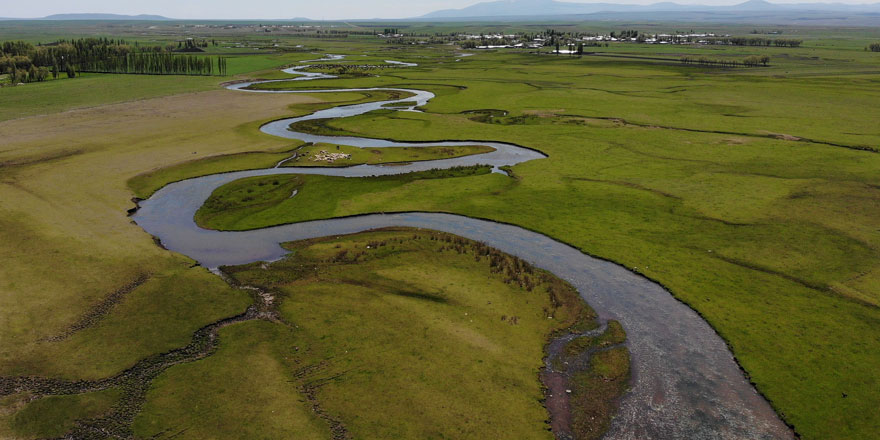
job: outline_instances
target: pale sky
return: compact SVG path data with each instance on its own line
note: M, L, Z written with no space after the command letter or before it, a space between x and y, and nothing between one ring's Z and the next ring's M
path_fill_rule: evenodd
M152 14L181 19L288 19L296 17L306 17L318 20L329 19L402 18L419 16L440 9L462 8L477 3L482 0L269 0L185 0L155 0L132 2L122 2L118 0L42 0L38 1L4 1L5 5L0 10L0 17L32 18L61 13L105 13L128 14ZM681 4L728 5L740 3L746 0L674 0ZM651 4L663 0L603 0L587 1L567 0L571 2L588 3ZM835 2L855 4L873 2L854 0L770 0L775 3L800 3Z

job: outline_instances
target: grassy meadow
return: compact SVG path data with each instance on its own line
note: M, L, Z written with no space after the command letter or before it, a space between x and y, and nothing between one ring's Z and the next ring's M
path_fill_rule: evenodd
M514 166L514 179L488 175L446 180L414 181L389 191L355 194L362 184L344 180L324 189L320 200L293 197L235 220L238 229L360 213L419 210L451 212L515 223L571 243L590 253L618 261L660 281L705 316L730 344L751 378L799 433L809 438L847 438L863 436L878 426L873 411L880 382L874 370L878 312L880 271L877 266L878 160L879 132L874 131L876 81L841 62L840 72L808 63L791 77L784 74L799 66L793 62L765 69L720 70L627 60L482 53L434 72L406 71L397 78L361 79L357 86L431 86L435 74L461 89L449 89L425 107L426 113L379 112L320 124L319 131L416 141L447 138L501 140L537 148L551 157ZM860 52L851 54L867 66L878 61ZM834 114L835 118L814 118L816 113Z
M558 280L535 272L536 287L528 291L516 284L504 282L506 275L491 270L489 257L476 258L475 243L447 241L448 234L403 229L372 232L286 244L294 256L266 266L261 263L222 268L238 284L253 286L274 294L278 305L279 323L247 322L225 329L218 353L204 361L171 368L155 382L143 413L134 421L135 434L147 438L171 429L187 438L239 437L244 438L275 438L295 432L303 438L466 438L509 435L518 438L553 438L545 424L547 417L537 373L542 364L543 346L552 333L575 325L595 326L593 311L586 309L574 290ZM556 304L548 292L554 289L562 300Z
M234 79L234 75L238 75L294 62L314 56L308 53L279 54L252 56L229 56L228 61L228 76L137 75L125 74L80 74L75 78L49 81L29 84L25 87L4 87L1 95L3 100L0 106L0 121L54 113L56 112L186 93L216 90L220 81Z
M866 42L879 40L875 30L785 29L806 39L801 49L614 45L582 58L510 51L476 51L464 58L454 46L395 45L371 38L301 40L321 53L345 53L376 62L387 59L420 63L418 67L381 69L371 76L294 83L297 88L412 87L437 94L421 113L384 110L311 128L406 141L458 139L510 142L540 150L550 157L514 166L511 177L480 172L453 176L355 179L284 175L278 185L236 181L214 194L228 199L204 206L202 224L217 229L243 229L352 214L414 210L448 212L508 222L540 232L646 274L703 315L725 340L756 386L804 439L871 438L880 428L880 203L879 54L863 51ZM146 357L185 345L199 327L242 312L254 300L183 256L163 250L125 216L133 197L146 197L169 182L224 171L268 167L291 155L302 143L259 133L261 123L340 104L388 98L380 93L254 94L221 90L219 84L233 79L290 77L275 68L319 57L307 52L239 55L230 60L230 77L183 77L96 75L0 89L0 367L0 376L29 375L72 380L110 377ZM262 268L239 268L233 278L278 289L281 323L245 322L224 328L215 355L171 368L157 378L131 428L139 436L217 437L233 426L247 426L240 437L275 437L294 428L306 438L327 438L339 421L355 437L503 437L492 423L507 423L520 437L547 437L536 374L548 328L546 320L513 327L498 320L499 306L541 311L503 282L473 271L474 259L449 252L438 254L445 264L431 267L399 250L380 259L392 266L339 264L307 280L296 278L296 257ZM78 419L98 417L114 405L119 396L113 391L34 399L22 393L0 398L0 438L56 437ZM767 54L771 67L726 69L679 65L680 55L739 58ZM444 398L443 407L403 405L406 398L425 403L441 389L437 377L463 384L465 379L504 380L506 388L463 385ZM456 299L455 307L385 291L389 280L405 279L419 292L440 292ZM598 374L613 378L625 355L613 351L596 359ZM376 407L406 422L390 428L357 410ZM336 243L328 240L297 252L326 257ZM498 355L501 346L517 350L516 362ZM479 360L490 363L503 376L491 377ZM380 386L381 398L361 391ZM498 410L473 412L474 403ZM666 57L668 61L618 57ZM314 412L311 395L324 411Z
M203 228L219 230L242 230L255 229L269 225L294 222L333 217L336 205L340 201L350 200L409 186L410 183L436 181L435 185L447 187L459 178L464 182L470 182L467 176L488 176L491 172L490 166L476 166L376 177L354 178L314 175L288 175L253 177L235 181L218 188L195 214L195 221ZM291 219L291 206L303 206L309 209Z

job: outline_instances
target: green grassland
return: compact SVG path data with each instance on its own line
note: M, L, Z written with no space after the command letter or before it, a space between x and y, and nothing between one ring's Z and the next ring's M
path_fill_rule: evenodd
M129 180L128 185L139 198L146 198L154 192L169 183L200 176L214 174L231 170L243 170L269 168L274 166L279 162L292 156L300 146L295 146L291 148L286 147L276 151L237 153L225 155L219 155L204 159L187 162L141 174Z
M529 290L505 281L506 273L492 271L489 256L478 257L477 244L466 240L451 240L448 234L403 229L374 232L285 244L293 256L267 266L258 263L222 269L238 284L255 286L275 295L280 315L279 322L246 322L223 330L219 352L205 361L174 367L158 379L148 397L148 405L135 422L135 433L145 438L168 431L177 432L184 438L276 438L295 431L300 438L324 438L346 432L352 438L484 438L491 436L550 439L537 371L542 367L543 347L552 333L574 326L593 327L593 312L586 308L573 289L556 279L534 270L535 287Z
M0 121L111 103L142 99L195 91L209 90L215 87L216 79L208 77L190 77L168 76L153 77L136 75L83 74L76 78L35 83L14 87L5 87L0 90L0 96L3 100L3 104L0 108Z
M196 213L195 220L201 227L219 230L243 230L260 228L269 225L333 217L340 209L337 202L366 197L404 187L425 184L446 187L454 181L471 182L466 176L490 176L491 168L487 166L478 166L419 172L370 178L350 178L314 175L282 175L245 178L225 185L217 189ZM294 206L307 208L294 217L289 216L295 210Z
M258 121L270 120L289 111L290 104L314 105L325 101L305 96L259 97L219 90L93 107L71 112L0 122L0 201L0 323L0 376L32 375L57 379L79 380L108 378L136 364L140 360L188 344L194 331L214 321L241 312L252 301L247 293L233 288L186 257L163 250L125 215L132 206L127 180L146 171L199 158L228 155L242 151L242 146L261 151L280 151L291 144L256 131L239 129L242 111ZM3 397L1 438L42 438L78 419L94 416L84 400L59 399L27 404L28 396ZM30 420L41 414L57 414L37 425ZM361 98L359 94L348 94L344 99ZM94 406L96 412L102 412L103 404Z
M37 398L25 395L17 396L4 402L4 406L21 408L11 415L0 415L0 434L5 438L56 438L64 436L74 425L77 420L86 419L97 417L107 412L118 399L119 395L118 390L112 388L107 390L77 395L66 395Z
M877 29L787 29L784 36L803 35L805 46L799 49L617 45L600 49L611 54L669 58L665 61L598 56L570 57L483 50L458 62L454 46L399 46L364 38L299 41L321 51L418 62L419 68L384 69L374 77L296 83L303 88L406 87L429 89L437 95L422 113L383 111L322 125L322 129L397 140L476 139L512 142L544 151L550 157L515 166L511 177L489 174L432 179L334 179L303 175L301 191L293 198L267 193L261 204L246 206L243 193L212 220L218 228L240 229L349 214L410 210L443 211L510 222L540 232L636 270L660 282L705 317L726 340L756 386L805 439L871 438L880 428L880 370L880 180L878 112L880 56L862 50L866 42L877 40ZM213 91L221 81L277 75L266 69L317 57L309 53L242 56L236 78L98 75L0 89L0 226L0 375L32 375L74 379L108 377L142 358L186 344L195 329L242 311L251 299L182 256L163 250L125 216L132 196L145 197L168 182L209 173L268 166L297 145L259 132L261 123L346 102L379 99L358 94L276 95ZM310 364L336 353L341 359L316 376L322 380L368 360L350 345L384 342L354 339L351 324L366 319L345 298L381 302L387 298L353 287L342 296L336 284L321 279L309 293L323 303L289 290L281 304L282 315L309 331L294 332L283 326L252 321L223 329L217 356L172 368L158 378L134 427L139 436L182 432L193 437L218 436L223 427L255 420L244 437L271 436L296 422L304 435L327 436L327 427L300 397L290 358ZM103 412L117 397L108 395L35 400L19 394L0 400L0 436L30 438L54 435L74 420ZM370 384L364 368L318 390L330 413L347 417L360 407L400 408L394 394L370 402L344 394ZM771 56L769 68L725 69L679 65L680 55L720 57ZM509 397L533 419L541 412L535 402L534 373ZM614 376L625 355L609 351L583 383ZM99 318L57 342L100 303L120 291L124 295ZM406 300L429 313L433 304L397 295L393 315L407 325ZM436 424L463 417L461 412L422 414ZM284 418L255 411L270 401L283 406ZM412 343L371 320L389 341ZM369 419L346 423L352 432L367 432ZM461 292L481 285L461 274ZM431 394L424 388L399 388L420 398ZM339 333L320 332L328 322L340 326ZM515 420L524 437L535 427ZM424 269L415 264L406 273L416 279ZM425 436L426 430L384 433ZM427 426L416 419L400 430ZM409 375L422 371L407 363Z
M202 361L174 367L155 381L142 414L135 421L133 428L138 437L149 438L170 431L184 438L279 438L294 431L302 439L324 439L329 437L330 431L326 423L313 413L310 406L293 382L299 356L294 347L305 342L296 331L263 321L240 323L220 332L221 343L217 353Z
M76 78L33 83L15 87L0 87L0 121L52 113L74 109L199 91L214 90L220 82L232 80L233 76L277 66L314 55L306 54L276 54L256 56L232 56L228 58L228 76L140 75L116 74L96 74L90 73L80 74Z
M513 167L515 179L492 175L415 182L359 195L337 188L313 205L310 198L291 198L234 221L236 230L339 215L416 210L452 212L515 223L572 243L590 253L618 261L664 283L677 296L701 312L729 343L746 370L783 416L808 438L857 438L875 430L878 378L876 373L880 292L877 173L880 132L875 131L877 82L861 69L875 69L880 59L854 49L836 57L832 50L818 51L826 64L823 68L795 50L778 65L764 69L722 69L686 67L668 63L593 57L575 58L486 52L431 71L401 71L396 77L338 81L333 85L433 87L436 83L464 87L444 90L422 113L379 112L321 124L319 131L416 141L449 138L502 140L537 148L551 157ZM508 116L480 117L480 109L504 109Z
M286 141L284 146L263 151L249 151L215 155L205 158L193 159L170 166L166 166L141 173L128 180L128 186L137 198L145 199L166 184L190 178L230 171L269 168L299 152L306 145L298 141ZM304 115L326 108L339 105L348 105L388 99L388 94L372 92L321 93L319 102L291 106L286 111L292 116ZM259 133L259 127L273 118L241 124L233 128L236 133L251 138L273 137ZM453 157L484 152L486 147L474 146L464 148L456 147ZM402 150L392 149L393 153L391 162L407 157ZM345 147L360 158L368 155L364 153L356 153L354 147ZM431 158L444 157L445 151L438 150ZM322 161L308 166L319 166Z

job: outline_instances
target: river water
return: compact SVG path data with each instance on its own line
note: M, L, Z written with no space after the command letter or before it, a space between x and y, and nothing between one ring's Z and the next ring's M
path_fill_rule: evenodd
M281 242L352 233L381 227L400 226L432 229L447 232L483 242L502 251L515 255L570 282L603 319L618 319L629 334L627 344L632 356L632 389L621 399L620 410L605 439L786 439L794 436L746 379L722 338L696 313L660 286L618 265L589 256L572 247L538 233L510 225L449 214L425 213L378 214L299 223L241 232L212 231L199 228L192 219L196 211L217 187L244 177L296 173L355 177L394 174L463 165L486 164L498 167L547 157L539 152L511 144L486 141L469 141L414 143L353 137L319 136L291 131L288 125L302 120L351 117L381 108L386 104L416 101L416 105L402 106L411 111L435 97L431 92L407 89L392 89L415 94L403 99L330 108L305 116L280 120L265 125L260 129L268 134L311 142L325 142L361 147L487 145L497 150L486 154L393 166L363 165L345 168L275 168L210 175L169 184L144 201L132 219L169 249L189 256L208 268L279 259L285 255ZM305 66L291 69L291 73L303 75L289 81L327 79L329 75L300 72ZM262 91L258 93L318 93L332 91L383 90L390 89L335 89L318 91ZM231 90L258 92L245 89L254 83L230 85Z

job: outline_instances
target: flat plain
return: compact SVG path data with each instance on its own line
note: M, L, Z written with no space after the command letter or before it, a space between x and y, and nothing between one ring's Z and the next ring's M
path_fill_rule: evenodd
M580 57L508 51L470 51L471 57L448 45L395 45L372 37L299 41L319 53L346 54L363 64L391 59L420 64L328 80L270 84L274 88L411 87L437 94L419 113L383 110L310 127L317 131L405 141L461 140L510 142L541 151L549 157L513 166L509 176L485 172L435 178L340 178L294 175L297 198L267 196L245 207L240 196L206 227L237 230L364 213L410 211L448 212L520 225L620 264L658 282L703 316L726 341L752 382L800 436L810 439L871 438L880 428L880 223L880 112L880 54L862 50L874 33L805 28L802 48L703 47L620 44ZM240 93L219 88L228 80L286 78L279 68L316 57L310 52L238 55L229 77L174 77L100 74L0 89L0 376L37 376L69 380L109 378L146 358L186 345L199 328L243 312L255 299L181 255L164 250L126 216L134 197L146 198L167 183L216 172L271 167L303 144L260 133L262 123L340 104L384 99L368 93L276 94ZM224 327L216 354L199 361L173 366L157 377L128 427L135 436L213 437L244 420L260 420L239 438L272 437L292 427L324 439L334 427L296 396L298 363L331 359L356 339L354 301L387 308L369 293L354 287L335 294L324 278L293 292L288 281L275 287L287 293L279 307L286 320L303 326L300 332L258 321ZM22 392L0 398L0 438L60 437L78 421L103 416L121 400L119 390L36 399ZM537 374L548 327L535 324L516 369L504 355L494 359L520 388L509 396L522 418L519 438L546 435ZM380 404L390 414L405 414L401 401L359 401L339 398L368 386L356 380L325 388L318 395L331 415L359 438L438 435L413 421L395 431L359 416L354 408ZM681 54L737 58L769 54L770 67L727 69L681 65ZM344 357L327 371L356 370L361 377L399 359L401 347L368 358ZM468 271L451 252L438 267L450 281L460 276L461 302L475 283L505 284ZM425 290L438 288L430 268L388 260L400 273L373 267L384 277L405 276ZM517 343L509 333L473 334L461 328L446 328L474 348ZM450 399L447 413L423 414L425 421L461 420L463 396L503 399L464 389ZM384 376L381 382L413 399L437 395L437 389L411 389ZM395 303L386 316L408 326L403 298L380 296ZM498 432L462 429L443 436L481 438ZM503 414L467 414L478 427ZM284 408L284 417L241 408ZM422 319L436 312L423 302L416 306ZM423 370L412 367L403 377L419 377ZM523 313L537 306L518 304ZM242 192L250 182L234 182ZM345 332L328 331L341 323Z

